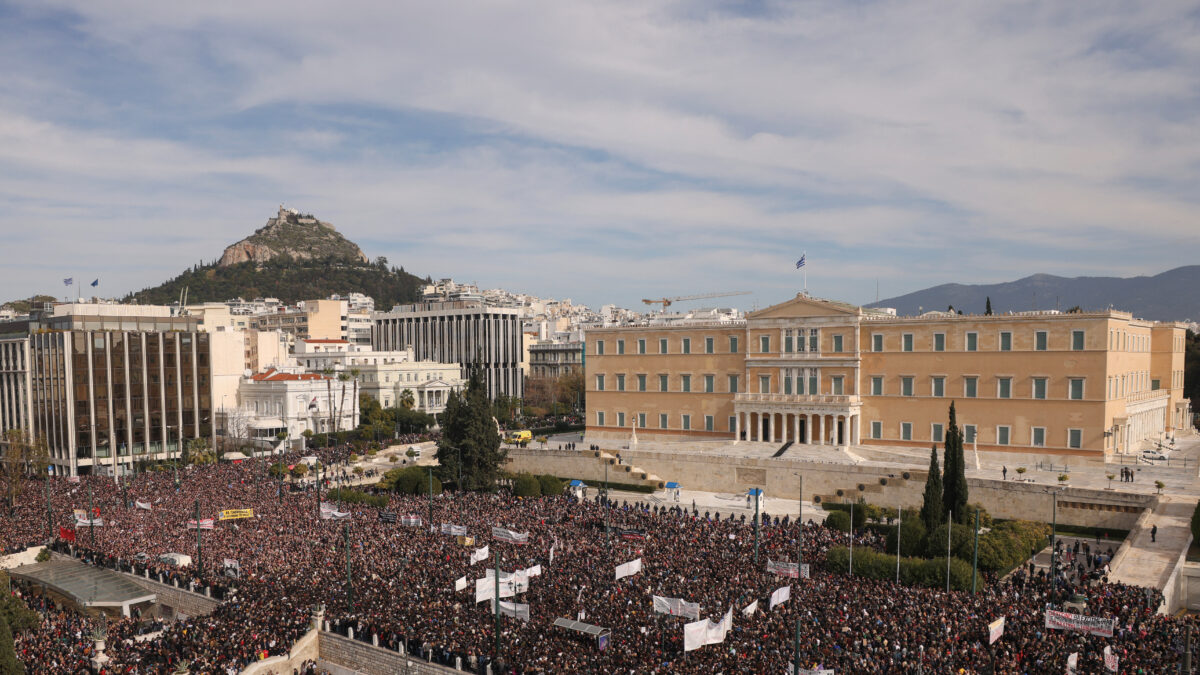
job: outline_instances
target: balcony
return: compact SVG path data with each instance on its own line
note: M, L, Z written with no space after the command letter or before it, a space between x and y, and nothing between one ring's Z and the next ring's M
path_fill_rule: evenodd
M1135 392L1126 396L1126 403L1130 404L1169 398L1170 394L1170 390L1166 389L1160 389L1156 390L1151 390Z
M767 393L737 393L734 399L735 403L764 403L802 405L850 406L861 405L861 397L856 395L802 395Z

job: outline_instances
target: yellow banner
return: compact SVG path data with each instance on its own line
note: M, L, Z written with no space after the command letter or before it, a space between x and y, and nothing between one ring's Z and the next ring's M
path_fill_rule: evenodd
M254 517L253 509L232 509L228 510L223 510L219 512L219 520L225 520L249 518Z

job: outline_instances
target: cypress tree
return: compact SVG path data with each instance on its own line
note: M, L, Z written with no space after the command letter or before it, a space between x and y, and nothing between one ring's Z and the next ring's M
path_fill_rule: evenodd
M953 513L955 519L961 522L966 516L966 508L968 501L968 488L965 476L965 460L963 448L963 435L957 424L955 403L951 402L949 413L949 421L945 439L945 474L943 492L943 503L946 514Z
M942 490L942 523L952 514L957 515L955 508L957 502L955 494L957 484L954 478L957 474L956 462L958 458L953 446L953 435L948 429L944 435L944 445L943 462L944 472Z
M986 299L985 315L989 316L993 314L992 305L991 306L990 295Z
M24 667L17 659L14 640L7 619L4 615L0 614L0 673L6 673L21 674L25 673Z
M931 449L929 473L926 483L920 517L927 531L931 531L943 521L943 494L941 471L938 464L937 450L935 445Z
M500 448L500 438L496 422L492 412L492 402L488 399L479 370L472 370L466 391L450 394L443 418L443 434L438 443L437 457L440 465L439 478L445 481L457 481L460 456L463 485L460 489L490 489L495 485L507 453Z

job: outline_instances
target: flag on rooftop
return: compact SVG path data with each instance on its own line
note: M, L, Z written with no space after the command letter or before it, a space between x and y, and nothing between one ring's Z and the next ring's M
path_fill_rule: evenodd
M806 254L802 254L801 258L796 262L796 268L799 269L805 266L806 262Z
M65 286L69 286L73 284L73 278L65 278L64 277L63 282Z

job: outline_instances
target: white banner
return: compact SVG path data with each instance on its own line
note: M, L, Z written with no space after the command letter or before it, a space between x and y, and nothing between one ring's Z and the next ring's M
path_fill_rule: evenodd
M698 603L688 602L679 598L671 598L654 595L652 598L653 608L655 612L675 616L682 616L694 619L699 619L700 615L700 607Z
M323 502L320 505L320 515L321 519L342 519L350 517L350 513L346 512L341 512L337 510L336 505Z
M1118 665L1119 659L1117 654L1113 652L1111 646L1105 646L1104 651L1104 662L1106 670L1110 672L1118 672Z
M800 566L800 578L806 579L810 579L810 565L807 563L801 563Z
M542 572L542 568L539 564L526 569L524 572L526 576L532 578L532 577L541 576Z
M757 610L758 606L758 600L757 599L741 610L745 616L750 616L754 615Z
M1090 617L1052 610L1046 610L1045 619L1045 626L1050 629L1063 630L1070 630L1087 633L1101 637L1113 637L1114 618Z
M402 526L417 527L422 525L423 521L420 516L412 515L406 515L400 517L399 521Z
M1002 636L1005 626L1005 617L1002 617L988 624L989 634L989 644L993 644Z
M100 527L104 526L104 520L101 518L85 519L79 519L77 515L75 524L77 528L79 527Z
M213 519L201 519L199 529L206 530L212 530L214 523ZM192 519L187 521L187 529L196 529L196 520Z
M733 610L731 606L722 619L715 621L706 619L693 622L684 625L684 651L690 651L709 644L717 644L723 642L732 625L732 614Z
M529 605L502 601L499 604L500 614L516 618L526 622L530 621Z
M785 562L778 562L768 559L767 568L767 572L782 576L793 578L799 578L800 574L799 566L797 563Z
M1066 671L1067 675L1076 675L1078 672L1078 652L1073 652L1068 656L1066 664Z
M816 667L811 669L807 669L803 668L799 670L799 675L834 675L834 670ZM794 664L789 662L788 667L788 675L796 675Z
M619 580L625 577L636 574L642 570L642 559L639 558L632 561L617 566L615 572L615 579Z
M478 562L486 560L490 554L488 545L473 551L470 557L470 564L473 565Z
M455 581L455 592L459 591L464 590L468 587L468 579L465 575Z
M147 502L139 500L135 500L135 508L143 510L152 510L152 506L150 502Z
M791 586L789 585L775 590L771 595L769 605L769 610L773 610L778 605L790 599L791 591Z
M468 528L465 526L449 524L450 523L441 523L441 533L457 536L464 536L468 534Z
M508 543L515 544L528 544L528 533L520 533L500 527L492 526L492 534L495 539Z
M514 593L523 593L528 591L529 585L529 576L525 570L520 570L510 573L500 571L499 577L502 588L501 597L508 597L504 592L504 587L509 586ZM485 578L491 580L495 580L495 570L490 568L486 571Z

